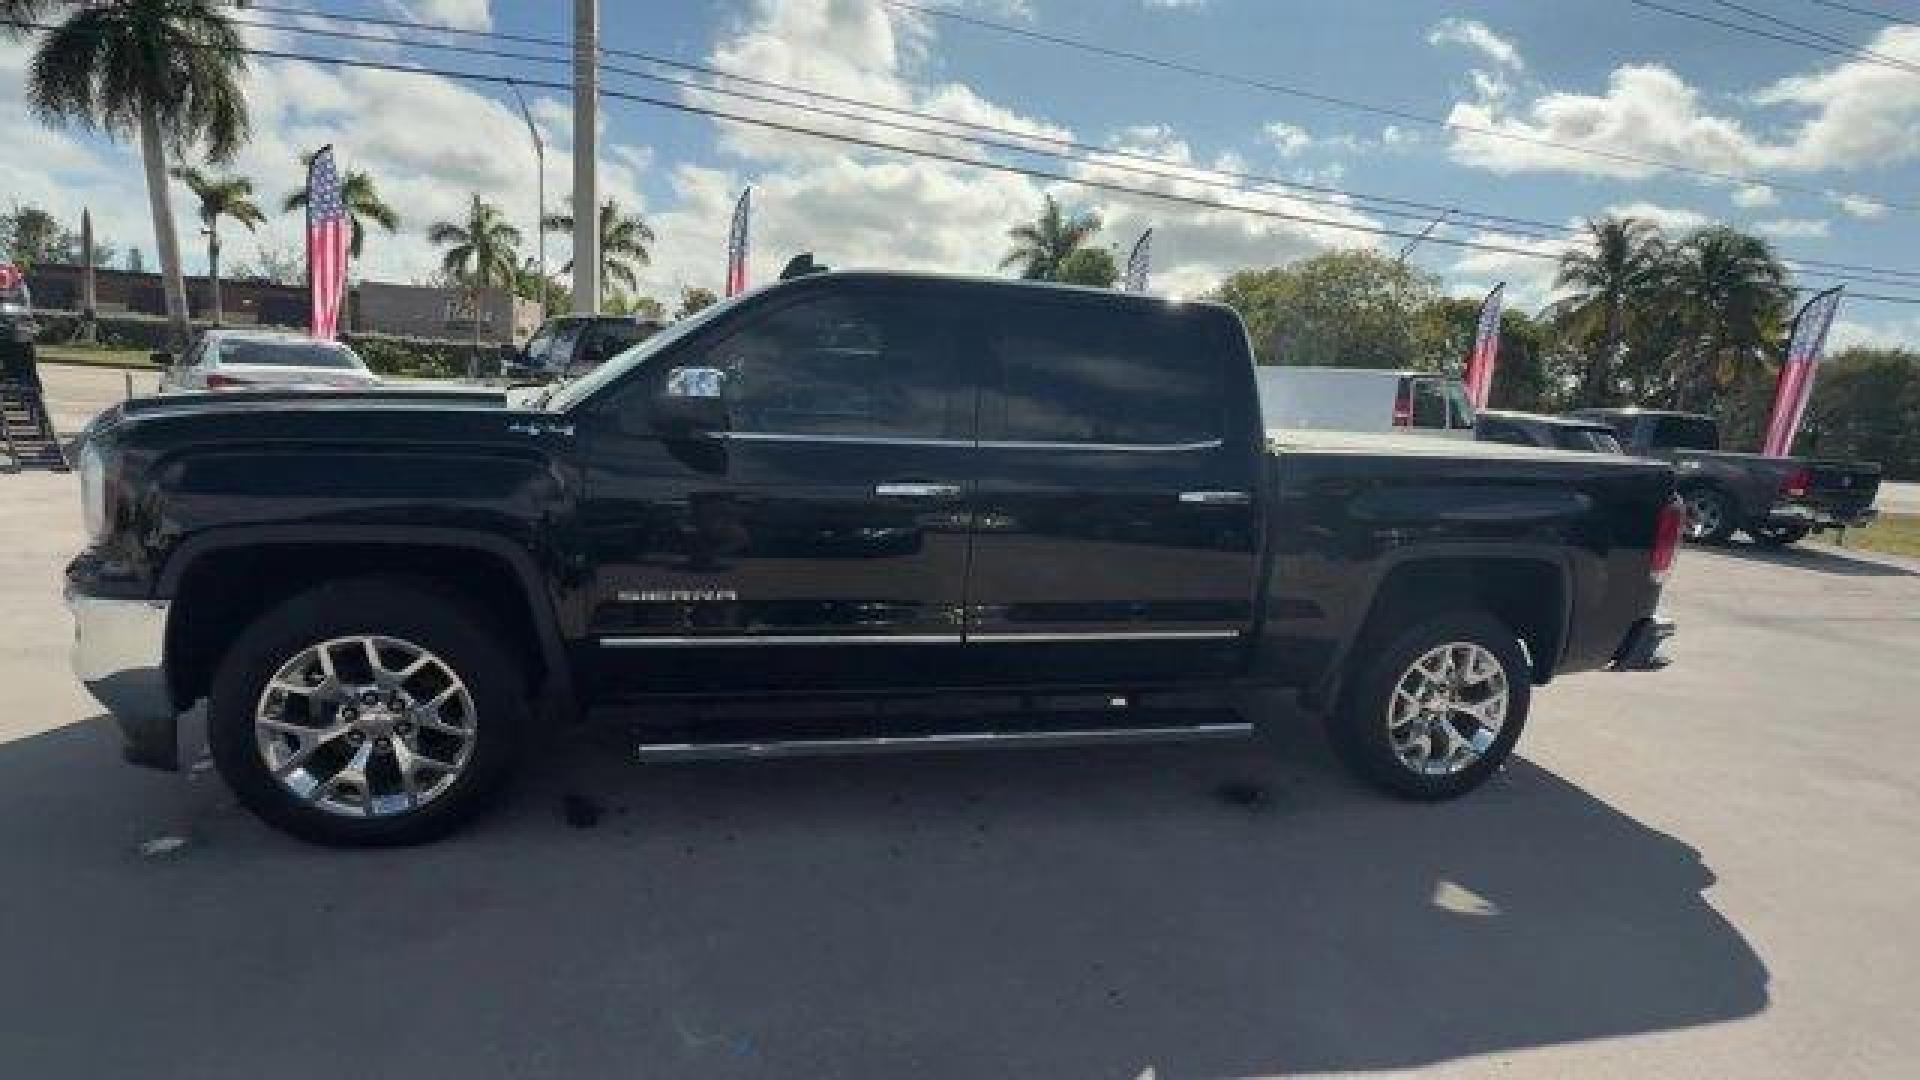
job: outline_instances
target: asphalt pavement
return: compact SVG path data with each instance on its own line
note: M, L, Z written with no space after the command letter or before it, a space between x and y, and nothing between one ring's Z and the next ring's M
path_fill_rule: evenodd
M237 808L213 773L156 774L120 763L109 724L68 675L59 570L81 538L71 475L0 475L0 959L0 1077L645 1076L1186 1077L1406 1070L1517 1076L1892 1076L1920 1061L1920 932L1920 777L1908 760L1920 642L1920 564L1829 549L1685 551L1667 601L1682 627L1676 666L1657 674L1571 676L1541 690L1517 759L1481 792L1445 806L1404 805L1355 786L1334 766L1310 720L1265 702L1266 734L1256 743L639 766L605 735L564 738L532 764L506 805L468 832L428 849L354 853L309 847L270 831Z

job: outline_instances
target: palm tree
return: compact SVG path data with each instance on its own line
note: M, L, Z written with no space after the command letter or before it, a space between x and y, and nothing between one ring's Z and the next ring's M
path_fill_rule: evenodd
M1052 195L1046 195L1040 217L1034 222L1009 229L1008 236L1015 243L1000 263L1002 268L1019 265L1024 278L1031 280L1056 280L1062 263L1101 228L1101 221L1097 214L1090 212L1066 216Z
M229 217L253 231L265 218L253 198L253 182L244 176L211 177L194 167L179 167L172 174L186 184L199 200L199 214L207 240L212 323L217 327L223 322L218 224L221 217Z
M172 336L176 348L183 347L190 330L177 233L168 192L166 156L198 144L212 163L227 163L247 138L250 120L240 84L246 68L240 36L215 0L104 0L77 8L41 40L30 67L27 94L35 114L48 125L68 123L114 136L139 136Z
M613 198L601 204L598 216L598 229L601 272L599 276L601 300L607 299L610 285L616 284L629 293L637 288L637 269L650 263L649 245L657 238L640 215L624 213ZM549 214L543 221L544 231L570 234L576 225L572 213ZM572 270L573 263L570 259L562 269L563 274Z
M1640 218L1607 216L1586 221L1587 244L1568 249L1561 257L1555 287L1573 291L1554 306L1554 316L1570 331L1589 342L1590 352L1582 375L1576 404L1604 405L1613 365L1618 359L1629 316L1649 298L1664 270L1667 247L1656 226Z
M464 225L442 220L433 224L428 235L431 243L448 249L443 256L442 267L446 273L473 288L494 286L511 287L515 279L517 259L515 249L522 239L520 232L505 220L496 206L485 201L477 193L472 195Z
M32 31L28 25L38 19L43 11L50 6L51 0L0 0L0 38L15 39Z
M349 223L349 258L356 261L361 257L367 222L376 225L389 234L397 232L400 222L398 214L379 194L370 175L366 172L348 169L341 175L341 195ZM288 212L304 210L308 201L308 191L303 187L287 194L282 201L282 210ZM311 167L314 151L301 154L303 169Z
M1662 280L1677 322L1686 329L1692 357L1684 357L1674 383L1675 408L1705 408L1717 386L1759 366L1777 337L1790 297L1787 272L1766 240L1726 226L1710 226L1696 231L1674 250Z
M468 373L477 374L480 366L481 294L489 285L511 290L516 283L518 258L515 249L522 239L520 232L505 220L497 207L485 201L476 192L471 198L465 224L441 221L432 224L428 236L433 244L447 248L442 261L442 270L454 279L465 283L471 308L474 352Z

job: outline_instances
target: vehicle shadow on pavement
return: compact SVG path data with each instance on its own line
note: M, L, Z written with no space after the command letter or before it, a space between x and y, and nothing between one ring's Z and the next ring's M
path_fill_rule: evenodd
M1768 972L1747 942L1701 895L1714 879L1695 851L1524 760L1464 801L1427 807L1383 799L1346 782L1309 726L1290 723L1258 745L1163 746L640 767L599 734L574 738L541 759L502 811L439 846L399 851L333 852L284 839L237 810L211 773L172 777L119 767L103 720L0 745L0 832L9 865L0 1072L8 1075L431 1076L1136 1076L1151 1066L1159 1077L1403 1068L1483 1053L1719 1023L1766 1008ZM185 841L165 854L142 854L138 845L168 835Z
M1894 563L1888 556L1867 555L1823 545L1799 544L1782 547L1771 547L1745 542L1735 541L1708 549L1714 552L1749 561L1804 569L1841 576L1870 577L1920 576L1914 569Z

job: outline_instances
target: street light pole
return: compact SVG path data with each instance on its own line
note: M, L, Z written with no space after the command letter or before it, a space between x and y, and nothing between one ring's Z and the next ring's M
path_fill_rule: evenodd
M1404 265L1408 257L1417 246L1424 241L1455 212L1454 208L1448 207L1439 215L1426 225L1422 231L1403 246L1395 260L1397 264Z
M544 180L545 170L544 143L534 122L525 99L516 83L508 82L518 102L535 150L538 170L536 231L538 256L538 272L541 283L539 299L542 321L547 317L548 266L546 257Z
M577 314L597 314L599 310L600 254L598 250L599 201L597 189L598 0L575 0L574 53L573 196L573 311Z

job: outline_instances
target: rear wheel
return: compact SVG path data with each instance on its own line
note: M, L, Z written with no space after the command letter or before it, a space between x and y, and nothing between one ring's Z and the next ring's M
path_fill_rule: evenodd
M1505 761L1522 731L1530 703L1530 672L1513 631L1484 611L1464 610L1433 616L1390 638L1350 681L1337 710L1329 717L1329 734L1342 759L1359 777L1393 794L1425 801L1452 798L1477 788Z
M217 766L242 803L272 825L306 839L329 844L382 845L424 842L447 834L479 811L500 787L516 755L527 708L522 678L514 660L499 648L484 616L428 588L394 580L359 580L327 585L284 602L244 630L215 675L209 702L209 740Z
M1683 492L1686 517L1686 537L1692 541L1706 543L1723 543L1730 537L1737 527L1733 505L1724 493L1713 487L1696 487Z
M1746 531L1751 538L1760 544L1771 547L1791 545L1805 538L1811 530L1811 526L1804 522L1794 522L1778 525L1765 524L1748 527Z

